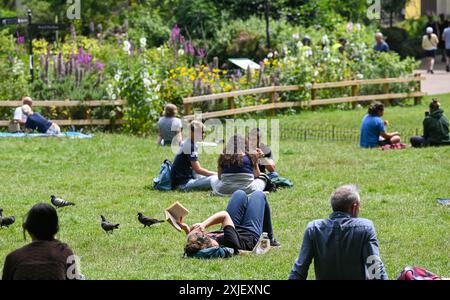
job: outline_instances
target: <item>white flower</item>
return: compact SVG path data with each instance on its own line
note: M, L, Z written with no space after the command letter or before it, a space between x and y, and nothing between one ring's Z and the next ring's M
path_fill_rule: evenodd
M148 78L144 78L143 81L144 86L147 88L149 88L151 84L151 82Z
M113 98L110 100L116 100L117 98L116 94L114 94L110 97Z
M142 73L143 78L149 78L150 76L148 72L149 71L146 71Z
M306 83L305 86L306 89L311 89L313 85L311 84L313 83Z
M274 54L274 56L278 56L278 53L275 49Z
M116 81L120 81L121 77L119 74L116 74L114 77L114 78Z
M182 49L181 48L178 52L178 56L179 55L181 56L185 54L184 50Z
M159 92L161 88L161 86L159 83L155 88L155 92Z
M270 61L266 58L264 60L265 65L266 64Z
M296 40L300 39L300 35L298 33L294 33L292 36L292 38Z
M271 52L266 56L269 58L273 58L274 54Z
M141 49L145 49L146 48L147 40L145 37L141 37L143 38L140 38L140 45Z
M120 77L122 75L122 71L119 69L117 72L117 73Z
M324 45L328 45L329 43L329 39L327 35L324 35L322 38L322 44Z
M356 26L356 30L359 31L362 29L361 25L362 24L358 23L354 26Z
M362 74L358 74L357 73L356 78L360 80L364 79L364 75Z
M130 42L125 40L123 43L124 46L123 49L129 56L131 53L131 46Z

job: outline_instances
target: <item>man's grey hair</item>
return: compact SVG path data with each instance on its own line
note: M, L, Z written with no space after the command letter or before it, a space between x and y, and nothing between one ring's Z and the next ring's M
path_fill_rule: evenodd
M348 212L353 204L360 201L359 188L355 185L345 185L336 189L331 196L331 204L333 211Z

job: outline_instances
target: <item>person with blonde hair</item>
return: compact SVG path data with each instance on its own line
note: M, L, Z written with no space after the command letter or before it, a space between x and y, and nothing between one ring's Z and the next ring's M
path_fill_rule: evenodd
M182 123L180 119L176 117L178 110L176 105L172 104L167 104L164 109L164 116L159 119L158 124L158 133L157 144L164 146L169 146L173 144L180 145L182 138L181 134L182 128Z
M59 135L61 132L60 128L57 124L46 119L39 113L33 111L29 105L22 105L22 112L27 116L27 120L25 124L25 131L32 131L36 130L40 133L52 135Z

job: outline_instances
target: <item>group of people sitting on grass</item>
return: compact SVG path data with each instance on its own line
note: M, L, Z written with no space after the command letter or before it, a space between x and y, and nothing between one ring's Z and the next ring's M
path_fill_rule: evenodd
M360 132L360 146L363 148L375 148L389 146L395 146L401 143L400 132L387 132L386 128L390 123L387 121L383 121L384 109L384 105L381 103L375 103L369 106L368 113L363 119ZM427 111L423 124L423 136L415 136L410 139L412 146L417 148L433 146L450 146L449 121L445 115L438 100L437 99L433 99L429 106L429 111Z
M9 131L12 133L37 131L38 133L52 135L59 135L61 132L59 125L57 123L50 121L42 116L39 112L34 112L32 108L33 102L32 98L28 97L22 98L22 106L15 108L13 119L9 126Z
M310 222L305 231L299 256L292 268L288 279L307 279L310 266L313 260L316 279L326 280L337 279L356 280L375 279L382 280L388 278L379 254L379 246L373 223L369 220L358 217L360 206L360 196L357 188L351 184L336 188L331 197L331 205L333 212L329 218ZM230 199L226 210L215 214L200 223L189 226L179 219L178 223L188 236L183 251L187 257L206 258L230 257L242 251L252 251L263 232L268 233L271 246L279 248L280 244L274 237L270 207L266 195L259 190L250 195L240 190L233 193ZM3 269L3 280L49 279L53 280L82 279L74 254L70 247L54 238L60 228L56 210L48 204L36 204L28 213L23 224L24 232L28 232L32 239L31 243L7 255ZM221 232L208 232L207 229L215 225L221 225ZM212 252L217 256L211 256Z
M181 144L173 162L171 171L172 185L174 189L185 191L204 190L212 190L212 195L223 196L227 196L232 194L236 191L241 190L248 194L258 191L265 191L270 180L279 176L275 171L275 164L272 158L272 151L268 146L260 143L261 137L261 131L257 128L250 131L249 135L245 138L239 135L233 135L224 147L222 154L219 155L217 171L212 171L205 168L199 163L198 143L204 140L205 126L199 121L192 121L189 126L189 132L190 136L184 141Z

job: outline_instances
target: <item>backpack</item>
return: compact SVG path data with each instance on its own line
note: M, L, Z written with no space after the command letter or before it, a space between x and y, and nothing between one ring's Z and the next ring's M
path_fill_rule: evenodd
M280 176L271 179L273 184L274 184L278 187L276 188L291 188L295 185L290 180L284 177L280 177Z
M158 176L153 179L153 187L155 190L164 191L168 191L172 190L172 180L171 178L172 164L170 160L166 159L161 166Z
M408 281L415 280L441 280L441 278L425 269L418 267L406 267L400 274L397 280L404 280Z

